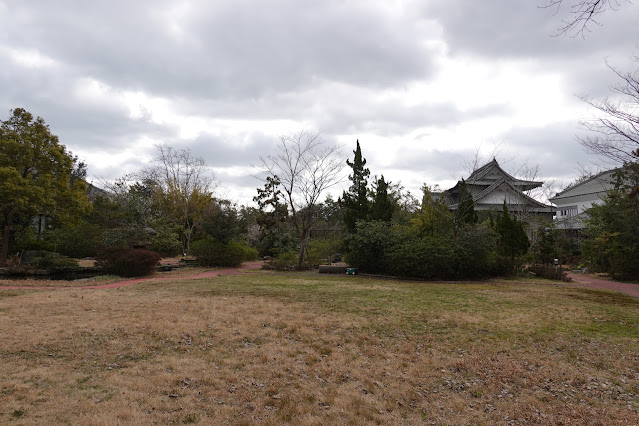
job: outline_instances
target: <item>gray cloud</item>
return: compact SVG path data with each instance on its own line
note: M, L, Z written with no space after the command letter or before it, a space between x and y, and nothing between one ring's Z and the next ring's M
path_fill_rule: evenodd
M0 70L0 111L5 118L9 109L20 106L41 117L73 152L98 152L105 157L117 155L141 139L189 148L217 171L218 178L234 190L252 194L259 183L249 173L241 175L231 169L259 163L259 157L274 152L277 141L273 127L282 126L280 133L299 130L293 126L319 128L328 141L344 140L344 135L370 134L398 141L418 128L452 129L474 119L510 117L512 104L526 100L515 99L504 104L485 99L480 107L468 109L458 106L465 93L451 93L449 100L405 99L414 82L429 83L445 62L461 58L493 66L515 61L530 72L560 75L563 95L606 96L617 78L604 66L604 59L624 70L629 56L636 52L637 28L635 22L639 6L625 3L619 12L608 13L586 38L551 37L564 15L536 7L543 2L525 2L440 0L408 3L274 0L270 2L153 0L97 2L63 0L58 2L38 1L0 3L0 59L4 65ZM511 130L500 136L512 151L539 163L543 176L576 176L577 164L591 161L574 139L578 117L562 123L529 128L513 121ZM394 181L402 180L401 173L411 173L412 185L443 182L464 175L463 162L475 154L426 140L415 140L411 152L400 152L389 143L383 152L370 152L371 170ZM224 123L233 129L198 129L199 137L182 138L179 122L156 124L154 116L131 117L129 107L116 97L127 91L140 92L162 100L181 117ZM89 172L112 178L145 165L143 157L123 159L117 170L89 163ZM108 93L101 97L84 96L80 83L89 79L104 84ZM15 53L44 57L46 64L14 62ZM268 130L255 131L257 121L271 124Z
M48 2L11 5L7 13L16 18L3 23L9 27L8 43L17 47L37 49L77 70L118 87L144 90L168 96L199 98L221 97L226 99L266 97L273 93L291 91L314 84L317 80L335 80L377 87L391 86L426 76L432 71L429 49L413 40L423 38L423 26L408 23L398 32L394 22L372 9L342 5L336 2L299 3L291 0L268 3L243 1L199 2L182 17L169 11L179 3L150 1L97 3L71 2L64 7ZM21 31L24 28L38 28L32 32Z

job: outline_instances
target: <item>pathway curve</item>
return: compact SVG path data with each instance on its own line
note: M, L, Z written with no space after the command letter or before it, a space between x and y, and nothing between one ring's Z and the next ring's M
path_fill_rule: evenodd
M32 289L43 290L76 289L106 289L123 287L138 284L144 282L155 282L181 280L209 278L226 275L237 275L247 271L257 269L261 267L263 263L262 261L256 261L252 262L244 262L241 267L207 271L196 275L183 277L150 277L125 280L112 283L90 286L76 286L72 287L66 286L55 287L47 286L0 286L0 290Z
M583 287L608 290L620 292L635 297L639 297L639 284L626 283L607 280L592 277L588 275L568 273L568 276L575 282L582 284Z

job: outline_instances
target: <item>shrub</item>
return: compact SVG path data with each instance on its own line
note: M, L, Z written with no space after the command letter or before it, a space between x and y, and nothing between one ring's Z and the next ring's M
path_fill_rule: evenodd
M255 248L244 245L243 248L244 249L244 253L243 260L246 261L253 261L258 259L258 252Z
M125 277L131 277L148 275L153 271L158 264L161 258L157 253L143 248L128 248L113 247L102 250L97 257L97 265L103 268L105 272Z
M499 271L495 232L491 228L480 226L470 226L460 229L457 240L449 233L421 235L411 228L405 226L391 225L381 222L358 222L357 233L350 236L348 241L349 251L346 257L348 263L364 272L385 274L403 277L412 277L426 279L452 279L479 278L493 275Z
M102 242L104 247L118 247L123 249L134 246L144 246L150 243L150 236L148 231L140 227L120 227L106 230L103 235Z
M554 280L559 280L567 282L573 281L568 277L566 272L560 267L547 265L536 264L528 267L526 271L533 274L539 277Z
M102 242L102 235L103 231L100 226L84 222L81 222L76 225L53 230L49 232L47 238L56 248L58 252L68 256L79 258L96 256Z
M182 252L182 248L178 233L165 229L160 229L157 234L151 237L151 244L150 249L165 256L174 256Z
M321 260L324 259L328 259L334 254L339 252L341 247L341 241L338 239L317 239L309 242L307 247L308 251L309 263L312 268L318 268Z
M211 267L218 266L235 267L240 266L245 256L245 246L236 242L223 243L210 237L195 242L191 244L191 254L197 256L198 264Z
M42 250L26 251L23 255L24 259L23 263L32 265L38 269L45 269L49 271L61 271L71 269L78 268L79 266L77 261L68 257L54 252Z
M290 252L280 253L278 256L268 260L264 265L263 268L266 269L278 270L282 271L289 270L293 270L297 268L299 255L298 253L293 251L288 251Z

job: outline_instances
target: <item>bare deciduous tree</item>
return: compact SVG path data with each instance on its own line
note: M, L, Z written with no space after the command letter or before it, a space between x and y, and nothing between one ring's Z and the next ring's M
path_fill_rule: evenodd
M189 149L182 149L178 150L166 145L158 145L155 165L143 172L144 178L155 182L156 198L160 208L166 217L182 227L181 240L184 254L188 254L192 235L195 228L202 220L207 209L212 206L212 194L214 187L214 179L208 170L204 160L200 157L194 156Z
M262 165L262 171L269 177L279 179L281 188L299 239L299 253L298 266L302 266L310 231L317 218L316 207L320 199L321 194L327 189L341 182L344 178L341 173L345 163L338 146L328 145L319 133L312 133L306 130L302 131L281 136L277 154L260 158Z
M578 137L579 142L591 153L603 156L616 163L626 163L639 161L639 56L634 56L633 60L638 66L633 71L623 72L605 63L621 80L619 84L611 88L615 98L593 99L586 96L580 98L593 109L595 113L590 119L585 119L580 122L581 127L596 134L595 136Z
M562 19L562 25L557 30L557 35L570 34L573 38L580 35L585 38L585 33L590 31L589 26L592 24L600 26L602 25L597 19L598 16L608 11L612 11L616 10L625 2L629 2L629 0L549 0L540 8L556 8L556 15L564 4L569 3L571 4L568 6L571 18L567 19Z

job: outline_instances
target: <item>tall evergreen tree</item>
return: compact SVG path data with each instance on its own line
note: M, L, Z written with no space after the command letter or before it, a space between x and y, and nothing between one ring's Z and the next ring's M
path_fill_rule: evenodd
M458 206L456 212L459 219L462 223L467 223L474 224L478 222L478 216L474 208L475 204L472 196L468 189L467 185L464 179L462 179L459 191L458 200Z
M530 243L523 226L522 222L518 220L515 216L511 215L504 200L502 211L497 217L495 221L495 230L498 236L498 251L504 256L510 258L512 264L519 257L527 253Z
M371 209L371 214L370 216L371 220L376 220L389 222L393 215L394 206L393 201L388 192L390 182L386 182L383 175L377 181L374 190L374 200Z
M353 162L346 160L347 165L352 168L352 174L349 175L349 179L352 183L348 190L344 192L342 196L338 201L344 211L343 216L344 225L348 231L353 232L356 226L356 222L360 220L367 220L370 213L370 205L367 194L368 179L370 172L368 168L364 168L367 160L363 158L359 142L357 139Z

